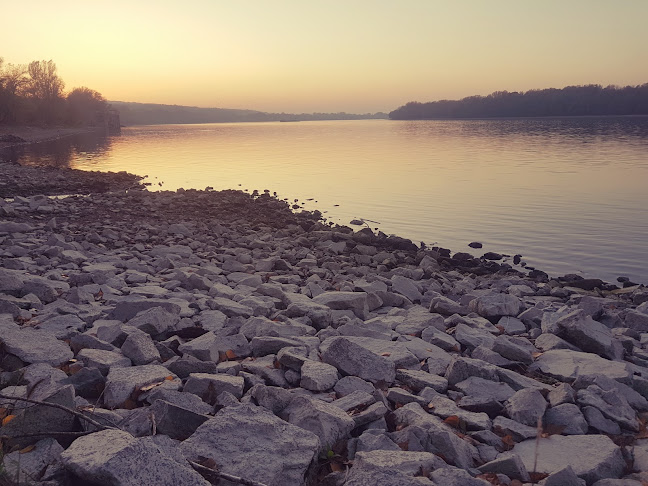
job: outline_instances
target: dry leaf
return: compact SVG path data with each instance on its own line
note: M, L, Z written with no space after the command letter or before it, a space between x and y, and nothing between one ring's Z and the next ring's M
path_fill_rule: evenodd
M5 426L15 418L16 418L16 415L7 415L6 417L2 419L2 426Z
M138 389L138 391L143 393L144 392L150 391L152 389L164 383L165 382L161 381L159 382L151 383L151 384L143 386Z
M509 434L501 438L503 444L508 448L512 448L515 444L515 442L512 436L512 435Z
M432 409L436 406L432 403L434 402L430 402L427 404L427 408L430 409Z
M340 463L336 461L331 461L330 466L332 472L341 472L345 471L345 467Z
M170 381L174 380L174 376L170 375L169 375L165 377L165 380Z
M22 454L28 453L35 449L35 445L30 445L20 450L19 453Z
M391 355L391 353L387 352L383 352L385 353L381 353L380 355L386 357L392 356Z
M457 415L454 415L447 417L443 422L455 428L460 428L461 424L461 420Z
M533 360L534 359L536 359L544 354L543 352L534 352L536 353L532 353Z
M226 357L231 360L236 359L237 356L236 355L233 350L230 349L225 352Z

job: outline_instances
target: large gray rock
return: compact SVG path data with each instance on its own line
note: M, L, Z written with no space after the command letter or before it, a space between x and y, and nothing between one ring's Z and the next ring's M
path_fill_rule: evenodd
M172 457L161 451L150 438L135 438L126 432L118 430L105 430L76 439L69 448L60 455L66 468L76 476L89 484L108 484L116 486L136 486L185 485L208 486L210 483L204 479L188 465L184 466Z
M421 471L430 471L447 466L443 460L432 453L419 451L385 450L375 450L373 451L361 451L356 454L350 476L350 480L359 473L379 474L383 472L387 472L396 471L410 477L418 476ZM373 484L382 484L380 481Z
M246 478L252 478L269 486L303 485L320 447L320 442L317 436L311 432L285 422L264 408L252 405L225 407L197 429L195 433L181 444L181 448L186 457L191 460L196 460L201 457L214 460L223 472Z
M539 419L542 418L547 407L547 404L542 394L536 389L524 389L515 393L506 403L505 408L508 415L511 419L521 423L532 427L537 425Z
M512 452L519 455L527 469L532 471L537 460L536 472L551 474L567 466L571 466L575 473L589 484L605 478L619 478L626 466L620 448L613 443L607 436L599 435L578 435L566 436L554 435L547 438L540 438L536 451L536 440L528 440L515 445Z
M482 465L478 467L479 471L486 473L491 473L504 474L510 478L525 482L529 481L530 477L524 464L518 455L514 454L506 453L501 455L494 460Z
M556 334L584 351L594 353L607 358L612 359L618 358L623 356L623 351L620 342L613 338L612 334L610 329L587 315L583 309L578 309L568 314L561 316L555 323L558 329Z
M301 374L300 387L316 392L329 390L337 383L339 376L337 369L333 366L326 363L310 360L306 360L301 368Z
M159 382L170 381L166 378L178 379L166 368L159 365L144 365L136 367L114 368L110 369L107 378L106 386L104 394L104 404L109 408L114 408L119 407L125 403L138 390L143 386Z
M131 319L141 312L154 307L160 307L173 314L180 315L181 308L178 304L162 299L149 299L137 297L130 300L125 300L118 303L110 313L108 317L110 319L116 319L125 322Z
M355 426L354 420L340 408L332 404L326 403L320 400L302 396L298 396L293 399L287 409L283 412L288 422L311 432L318 436L320 440L321 447L325 449L332 447L337 441L347 438L351 431Z
M7 438L10 444L22 446L36 442L43 437L35 434L49 435L47 433L68 432L74 431L76 417L64 410L42 404L32 404L18 411L14 410L15 416L11 421L2 426L2 435ZM30 397L31 399L54 404L73 409L75 408L75 393L72 385L49 384L38 388Z
M424 440L424 450L444 457L449 464L468 469L474 467L475 462L479 457L476 448L456 435L454 431L440 419L425 412L419 404L413 402L405 405L394 411L394 417L397 424L402 427L413 426L422 429L425 435Z
M350 338L346 337L333 337L325 340L322 344L320 348L323 361L336 367L341 373L358 377L373 383L382 382L389 384L393 383L395 379L395 367L394 362L386 357L373 353Z
M149 334L147 334L141 331L137 331L129 334L121 347L121 352L132 361L134 365L142 365L161 360L160 354Z
M60 459L60 455L64 449L54 438L46 438L37 442L32 449L27 452L21 451L15 451L4 455L0 464L3 473L3 477L7 479L12 479L18 484L28 484L40 480L48 466L56 464Z
M470 301L469 306L470 310L478 314L483 317L489 318L493 318L505 316L510 316L517 317L524 308L523 302L518 298L509 294L495 293L497 294L490 294L479 297Z
M183 389L184 392L194 394L198 396L207 403L214 404L218 395L223 392L227 392L232 393L235 397L240 399L243 395L244 379L239 376L232 376L225 374L191 373Z
M594 354L574 351L563 349L554 349L546 352L539 356L536 360L529 368L532 371L538 371L563 381L572 381L581 376L591 376L602 375L629 385L632 381L632 373L628 364L623 362L611 361Z
M465 380L455 384L454 388L462 392L468 396L482 397L487 398L492 398L498 401L505 401L515 394L515 391L508 385L504 383L487 380L475 376L471 376Z
M632 329L642 332L648 332L648 314L634 310L629 310L626 315L624 321L626 326Z
M589 427L588 423L577 405L570 403L564 403L546 410L543 422L545 426L556 426L562 429L560 433L567 435L586 435Z
M30 328L23 328L8 326L4 326L0 335L0 342L5 352L10 353L16 356L26 363L46 363L54 366L58 366L73 358L73 354L68 345L62 341L60 341L46 331L38 330Z
M334 310L349 310L353 311L355 315L361 319L366 319L369 312L368 303L368 294L365 292L351 292L341 291L339 292L325 292L317 296L312 299L314 303L325 305Z
M130 367L132 364L130 359L122 354L117 352L100 349L88 349L82 349L77 355L77 359L83 363L87 367L97 368L105 377L112 368L125 367Z
M640 425L635 411L624 397L615 390L604 390L596 385L591 385L586 388L577 392L577 402L582 407L590 406L598 409L605 417L616 422L623 427L633 431L638 431Z
M173 313L160 306L152 307L141 312L133 318L128 321L128 325L135 327L153 336L169 331L179 322L180 318L177 313Z

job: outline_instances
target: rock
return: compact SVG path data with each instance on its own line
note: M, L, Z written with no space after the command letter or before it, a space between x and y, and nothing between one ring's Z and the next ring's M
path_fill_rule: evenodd
M426 387L428 387L440 393L445 393L448 386L448 382L445 378L423 371L401 369L396 370L396 378L398 382L406 385L415 392L419 392Z
M231 393L237 398L241 398L243 394L244 384L244 379L239 376L232 376L223 374L191 373L188 378L183 389L184 392L194 394L198 396L207 403L214 404L218 395L225 391Z
M99 349L83 349L77 354L76 358L82 362L87 367L97 368L105 377L111 369L121 367L130 367L132 364L130 359L120 353L116 352Z
M518 361L527 364L531 364L533 361L533 353L537 351L535 347L529 343L529 341L523 338L518 338L501 335L496 338L492 348L492 350L498 353L502 356L513 361Z
M482 248L483 246L483 244L479 242L472 242L468 244L468 246L475 249Z
M168 381L166 377L177 378L166 368L159 365L144 365L142 366L121 368L117 367L111 368L108 374L104 396L104 403L106 407L115 408L123 406L126 401L132 398L132 394L143 386L158 382L163 382Z
M530 477L524 464L519 456L515 454L506 453L506 454L501 455L496 459L480 466L477 468L483 473L493 473L504 474L510 478L525 482L530 481Z
M586 389L577 391L577 402L582 407L591 406L598 409L605 417L618 423L623 427L636 432L639 430L639 423L635 411L630 405L626 399L615 390L604 390L596 385L590 385Z
M370 383L362 379L355 376L347 376L342 378L334 385L334 390L339 398L343 397L357 391L365 392L370 394L375 391L375 387Z
M197 460L201 457L212 459L218 464L221 471L241 477L252 478L269 486L303 485L311 465L320 449L320 442L317 436L311 432L283 421L264 408L252 405L242 405L223 408L212 418L199 427L194 434L181 444L181 450L189 460Z
M528 440L515 445L512 452L519 455L528 470L533 470L537 458L536 472L551 474L567 466L571 466L575 473L589 484L605 478L619 478L624 470L625 465L621 451L607 436L599 435L578 435L566 436L554 435L539 440L537 452L535 440ZM573 451L578 451L577 455Z
M440 419L430 415L426 412L416 403L409 403L394 411L394 417L397 424L401 426L416 426L424 431L424 450L444 457L449 464L468 469L473 467L478 457L478 452L473 446L458 437L450 427L443 423Z
M521 441L538 436L537 435L537 426L529 426L502 416L497 416L493 421L493 431L504 436L509 435L516 441Z
M22 482L25 478L29 482L35 482L40 480L48 467L57 463L60 459L60 455L64 449L54 438L46 438L35 443L33 449L27 452L21 451L17 451L6 454L1 461L3 476L16 480L17 477Z
M539 419L542 418L547 407L547 403L541 393L535 389L524 389L515 393L512 397L507 400L505 407L508 416L513 420L532 427L537 425Z
M555 323L558 328L557 335L572 343L584 351L594 353L607 358L612 359L622 357L623 353L620 343L612 337L610 329L587 315L582 309L578 309L559 318Z
M129 334L121 347L122 354L129 358L136 365L142 365L161 360L160 354L150 336L143 332L140 331Z
M5 352L11 353L26 363L46 363L53 366L57 366L62 364L73 358L73 354L68 345L57 339L46 331L38 330L30 328L20 328L16 327L4 327L0 336L0 343L3 347Z
M633 310L629 310L626 314L624 321L625 325L629 328L642 332L648 332L648 314L640 312Z
M505 333L509 335L516 335L526 333L527 329L523 321L515 317L509 316L503 316L497 323L497 325L502 327Z
M336 367L341 373L358 377L373 383L382 382L389 384L393 383L395 379L395 367L394 362L383 356L380 356L368 350L347 337L333 337L324 341L320 347L323 361Z
M355 426L354 420L338 407L318 400L300 396L293 399L287 408L283 413L286 416L287 422L300 427L313 433L320 439L321 448L325 450L329 449L337 442L348 437L351 431Z
M551 426L561 431L559 433L566 435L586 435L589 427L588 423L577 405L570 403L564 403L548 409L545 413L543 422L546 427Z
M204 479L187 464L183 467L180 463L161 451L149 438L135 438L126 432L118 430L104 430L76 439L69 448L60 455L65 467L77 477L88 483L110 484L117 486L156 486L164 484L175 484L208 486L210 483Z
M139 313L134 317L127 321L128 325L135 327L152 336L164 333L174 328L174 327L180 320L179 314L167 311L164 307L156 306L147 309Z
M603 375L626 384L630 383L632 374L625 362L611 361L593 354L562 349L555 349L543 353L530 367L530 371L538 371L563 381L572 381L581 376L590 376Z
M337 369L329 364L315 361L308 360L304 362L301 368L301 374L300 387L313 391L325 391L331 389L337 382L339 377Z
M498 401L505 401L515 394L515 391L508 385L506 383L496 382L473 376L471 376L465 380L455 384L454 387L468 396L475 396L479 397L492 398Z
M386 471L396 471L412 477L419 475L421 471L430 471L448 466L443 461L443 460L433 454L428 452L408 451L403 451L397 448L396 450L387 450L359 451L355 457L353 470L356 472L371 473L375 474Z
M67 411L42 404L33 404L15 413L15 418L2 426L2 434L9 444L21 447L35 443L40 439L36 434L49 433L54 435L58 432L71 432L75 430L76 418ZM57 384L37 388L35 392L30 395L31 399L54 404L73 409L76 407L74 399L74 389L72 385L61 386Z
M475 478L465 471L460 469L450 468L441 468L434 471L430 474L430 478L433 480L435 485L454 486L487 486L492 484L482 479Z
M589 406L585 406L582 410L585 418L591 428L603 434L612 435L617 435L621 434L621 429L617 422L610 420L603 416L600 410L597 408Z
M107 319L114 319L122 322L126 322L132 319L139 313L154 307L161 307L170 313L178 315L180 314L181 308L178 304L162 299L157 299L135 298L135 300L122 301L118 303L110 313Z
M314 303L318 304L325 305L334 310L345 310L347 309L353 311L355 315L361 319L366 319L369 311L368 308L367 292L346 292L340 291L338 292L326 292L319 295L312 299Z
M505 316L511 316L516 317L524 309L524 305L520 299L512 295L497 293L482 296L470 301L469 307L471 311L475 312L483 317L489 318L493 318Z
M552 473L545 479L538 483L542 486L586 486L585 481L577 476L571 466L567 466Z
M423 297L419 289L412 279L399 275L393 275L391 279L392 286L391 287L392 291L396 293L405 296L409 300L414 303L420 303Z

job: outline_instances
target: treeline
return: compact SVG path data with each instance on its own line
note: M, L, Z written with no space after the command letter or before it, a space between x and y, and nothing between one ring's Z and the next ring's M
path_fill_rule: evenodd
M270 113L252 110L193 107L189 106L110 101L111 106L120 112L121 123L125 125L174 124L220 123L225 122L251 122L329 120L348 120L378 118L387 118L387 114L381 113L358 115L359 114L337 113L291 114L281 113Z
M410 102L389 113L390 118L396 120L470 118L511 117L583 116L626 115L648 115L648 83L637 86L610 86L604 87L600 85L570 86L560 89L553 88L520 92L498 91L486 96L472 96L457 100L444 100L424 103Z
M85 87L76 88L68 93L64 92L65 82L58 76L56 65L53 61L34 61L26 65L5 63L0 56L0 124L30 125L94 125L102 122L109 105L100 93Z

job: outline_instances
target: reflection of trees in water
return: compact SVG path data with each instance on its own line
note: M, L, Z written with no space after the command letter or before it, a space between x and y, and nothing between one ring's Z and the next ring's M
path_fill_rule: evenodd
M13 146L0 151L0 158L6 161L26 166L43 167L48 166L62 168L70 167L75 160L84 159L89 159L106 155L111 149L112 138L103 133L90 132L62 138L55 140L26 145Z
M609 137L615 139L648 139L648 116L611 117L562 117L540 118L500 118L465 120L440 120L430 121L420 120L408 121L398 126L402 134L409 135L460 135L477 138L501 138L515 136L540 137L558 137L564 139L577 139L581 141L585 141L601 137Z

